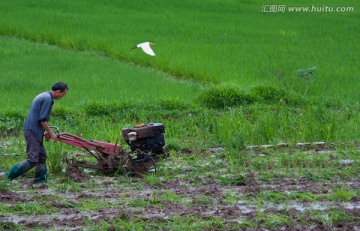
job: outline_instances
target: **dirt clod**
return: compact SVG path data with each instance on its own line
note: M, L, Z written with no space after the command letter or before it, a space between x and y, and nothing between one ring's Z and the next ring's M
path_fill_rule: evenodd
M66 168L66 176L72 180L76 182L82 182L89 179L90 177L84 173L81 169L75 166L73 166L69 164Z

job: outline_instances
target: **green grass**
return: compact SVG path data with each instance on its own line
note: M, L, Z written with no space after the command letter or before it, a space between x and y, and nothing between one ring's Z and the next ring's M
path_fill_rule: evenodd
M69 94L55 105L54 115L66 120L53 122L64 124L60 129L76 133L86 133L92 138L116 140L120 129L138 122L165 121L169 137L181 145L192 142L192 137L197 137L206 145L241 148L249 144L320 141L333 142L357 140L359 119L358 92L354 87L357 80L353 74L357 59L344 59L342 55L357 57L349 53L356 50L352 40L346 43L351 34L355 37L357 32L352 30L346 34L340 32L347 28L331 23L333 18L344 17L351 23L357 12L338 14L300 14L297 18L295 13L261 13L262 4L226 2L219 8L216 1L207 3L191 3L186 1L170 4L159 2L155 11L141 12L155 22L143 24L143 20L136 20L140 14L137 4L130 3L120 7L109 4L97 4L72 3L64 1L51 4L39 2L17 3L23 17L18 17L18 11L11 11L13 2L1 2L2 15L8 19L6 24L0 24L2 61L0 65L2 113L0 127L3 134L18 134L31 99L40 92L49 89L54 82L59 80L69 83L70 89ZM153 39L163 41L169 40L173 43L160 44L157 57L149 57L139 51L130 49L130 41L144 33L141 29L157 28ZM311 60L307 56L314 57L319 68L311 78L309 84L295 75L298 68L311 66L313 62L306 63L301 59ZM333 65L333 58L348 61L343 65ZM178 29L181 33L171 33L174 28L171 23L182 24ZM342 36L343 43L334 44L335 36ZM340 52L344 46L352 46L350 52ZM321 44L316 38L316 34L323 35ZM252 49L235 52L238 45L243 49ZM197 7L198 16L193 13L192 7ZM105 116L105 118L94 119L90 116ZM316 27L313 22L321 23L321 27ZM179 77L189 80L180 82ZM318 62L319 56L325 64ZM93 126L98 129L88 131ZM322 53L331 52L331 56ZM189 22L196 19L196 23Z
M90 219L83 220L85 226L95 230L121 229L136 230L155 230L160 227L166 230L223 230L230 227L228 222L216 216L199 217L193 214L172 215L155 221L148 221L144 217L125 214L127 209L141 210L155 208L166 209L168 205L189 207L195 205L204 208L216 206L218 202L205 192L194 195L182 195L180 189L204 187L209 184L229 189L222 195L221 202L229 206L257 206L251 216L233 218L232 229L256 228L277 229L299 225L306 227L321 225L325 227L359 221L345 210L328 208L325 212L312 209L296 216L288 208L276 213L266 208L272 204L285 206L295 203L312 203L323 202L346 203L359 197L359 190L351 182L358 182L359 160L360 113L358 84L359 46L357 42L360 4L356 1L289 1L276 3L227 0L223 1L133 1L129 2L99 1L14 1L0 2L0 145L0 171L4 171L27 156L21 130L29 105L36 94L49 89L55 81L67 82L70 88L66 97L55 103L51 123L59 127L60 132L69 132L85 138L119 143L128 148L120 135L121 129L140 123L161 122L165 124L166 143L171 155L159 164L156 175L147 175L137 182L129 176L116 176L112 182L120 194L117 202L96 198L82 198L76 202L71 198L51 197L29 203L1 204L0 216L38 214L59 212L59 208L45 203L47 199L72 208L77 212L100 211L109 207L123 210L111 218L95 222ZM67 179L60 179L64 165L61 161L64 153L73 153L79 150L59 143L45 143L48 153L48 160L50 188L62 196L83 193L85 189L99 194L103 187L92 181L80 184ZM261 13L263 5L283 4L287 6L353 6L355 12L339 13L291 13ZM311 150L294 148L296 143L322 141L331 146L331 150ZM140 49L131 49L135 44L146 41L156 42L155 57L146 56ZM258 149L246 149L251 145L283 143L289 143L288 148ZM298 77L298 70L315 66L319 67L308 80ZM3 193L23 189L0 181L0 189ZM20 224L0 223L0 229L25 229ZM170 181L184 183L173 192L165 188ZM149 189L149 196L130 198L125 192L132 194ZM315 186L304 191L297 191L289 186L306 184ZM223 151L212 153L209 147L223 147ZM32 171L19 180L33 177ZM280 185L280 190L271 189L270 185ZM190 154L181 151L189 148ZM351 164L341 163L351 159Z
M0 95L3 102L8 102L2 106L2 111L19 111L22 113L26 112L30 103L29 98L34 97L37 93L51 88L52 84L59 80L68 83L70 89L66 99L59 101L58 105L62 107L74 109L85 106L88 103L96 102L101 103L116 103L144 101L149 102L160 99L181 97L185 101L195 96L199 86L190 82L177 82L167 75L163 73L150 69L137 67L133 64L122 63L95 53L59 49L58 47L34 43L10 37L2 36L0 40L1 46L6 48L1 50L1 54L3 59L1 63L1 90L4 94ZM11 97L17 95L21 97Z
M303 93L306 84L296 77L297 70L318 65L319 69L316 73L307 94L322 100L329 98L357 102L358 91L353 86L357 83L356 68L359 64L356 51L359 45L353 38L359 35L354 26L358 21L358 2L352 1L345 4L341 1L302 2L300 6L327 5L336 7L345 5L354 7L355 11L344 13L262 13L261 8L269 2L260 2L256 3L231 1L221 2L217 1L203 2L182 1L178 2L158 1L155 5L148 1L139 1L124 3L107 2L102 4L96 1L88 2L55 1L51 2L35 1L10 1L1 3L1 14L4 19L0 25L0 34L28 39L32 41L56 45L63 48L99 52L108 57L151 67L182 78L193 79L204 83L213 82L232 82L245 88L263 84L279 85L298 93ZM130 50L135 44L148 39L158 44L155 48L157 55L153 60L137 50ZM287 6L300 5L297 1L288 1L281 3ZM141 7L150 4L154 7ZM66 64L57 61L57 65ZM69 76L66 72L63 76Z

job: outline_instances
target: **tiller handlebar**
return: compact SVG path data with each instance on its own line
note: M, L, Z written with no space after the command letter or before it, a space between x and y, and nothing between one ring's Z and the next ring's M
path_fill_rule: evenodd
M86 150L87 152L97 160L96 164L86 161L85 158L79 161L77 157L83 156L80 153L70 159L66 158L68 165L97 169L105 171L112 171L116 170L125 171L131 171L137 173L141 173L154 166L159 156L166 153L163 147L165 145L164 134L164 126L160 123L154 123L152 124L144 125L138 128L129 129L127 128L122 130L122 134L127 144L129 144L131 151L127 153L118 142L118 139L115 144L101 141L83 139L83 138L66 132L60 133L58 128L54 126L50 127L54 132L60 142ZM45 133L44 136L46 141L51 139L50 133Z

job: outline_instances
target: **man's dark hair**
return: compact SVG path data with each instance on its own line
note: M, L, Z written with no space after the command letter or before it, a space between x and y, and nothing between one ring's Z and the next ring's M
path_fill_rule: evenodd
M60 90L61 92L65 92L64 91L69 89L67 85L68 84L66 84L62 82L58 82L56 83L52 86L52 90L55 91Z

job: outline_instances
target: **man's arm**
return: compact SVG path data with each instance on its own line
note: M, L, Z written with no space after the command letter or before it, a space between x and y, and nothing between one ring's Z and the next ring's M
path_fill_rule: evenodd
M42 121L44 122L40 122L41 125L46 132L50 134L51 138L55 141L53 142L56 142L58 138L56 134L53 132L52 131L49 126L47 121Z

